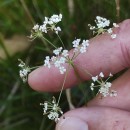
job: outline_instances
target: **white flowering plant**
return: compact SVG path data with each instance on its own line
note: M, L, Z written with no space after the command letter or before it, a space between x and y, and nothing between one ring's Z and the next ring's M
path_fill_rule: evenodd
M62 21L62 14L57 15L55 14L50 17L51 18L45 17L45 19L42 25L37 24L33 27L31 31L31 35L29 37L30 40L35 40L33 39L39 38L44 39L47 43L53 47L54 47L54 50L52 50L52 56L47 56L45 57L43 65L32 67L27 66L22 60L19 60L20 62L19 66L20 68L19 74L24 83L25 82L27 81L27 77L31 70L35 69L41 66L46 66L44 67L50 68L54 66L60 74L64 75L64 79L59 96L57 102L55 96L51 102L47 101L44 102L39 104L43 106L43 115L48 115L48 118L57 122L59 121L60 117L63 113L61 108L59 104L66 80L68 72L69 72L70 66L75 70L75 66L74 61L79 55L83 53L87 53L87 51L89 48L89 44L90 44L89 40L85 39L81 40L80 38L73 41L72 42L73 51L72 49L72 54L70 57L69 51L66 49L64 44L60 36L59 35L59 31L60 33L61 29L58 25L58 23ZM90 86L91 90L93 91L95 87L98 87L99 89L97 94L101 94L102 97L106 97L108 96L113 97L117 96L117 94L116 90L111 89L112 87L112 83L108 82L109 78L112 76L111 72L108 78L104 81L103 82L104 75L102 71L98 76L93 76L90 72L85 70L87 73L87 75L91 76L92 82ZM110 34L110 37L113 39L117 37L117 34L114 34L112 28L109 28L110 24L110 20L108 20L105 18L98 16L97 16L95 21L96 25L97 26L88 25L93 32L93 33L98 35L106 33ZM56 34L61 44L59 48L46 38L44 34L46 34L50 31ZM120 26L113 22L113 26L117 28L118 27ZM67 68L65 64L69 64Z
M96 35L103 34L106 32L110 34L112 39L116 38L117 35L113 33L113 29L111 28L110 27L110 20L107 19L99 16L97 16L95 21L96 25L97 26L93 26L90 24L87 25L91 28L89 29L93 31L93 34L98 34ZM115 23L113 23L113 27L117 28L120 26Z

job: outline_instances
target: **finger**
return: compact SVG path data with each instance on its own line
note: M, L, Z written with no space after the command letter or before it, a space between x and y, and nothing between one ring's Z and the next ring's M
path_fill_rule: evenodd
M100 94L93 99L93 100L88 103L88 106L101 106L112 107L126 110L130 111L130 68L129 70L122 75L122 76L117 79L112 83L112 88L110 89L116 90L118 95L115 97L108 97L110 96L101 99L100 97L102 96Z
M121 110L112 108L98 107L87 107L89 108L84 108L76 109L66 113L64 116L65 118L63 119L62 117L61 119L57 125L56 128L56 130L129 130L130 128L130 113L126 111Z
M101 35L90 40L90 45L87 52L79 55L74 61L74 64L79 66L78 67L76 66L80 76L83 80L86 80L90 78L90 76L85 74L80 68L84 68L82 69L87 70L93 75L96 75L102 72L107 76L110 72L114 74L123 69L129 66L130 60L129 61L130 45L130 36L129 38L130 30L130 20L126 20L120 24L120 27L114 30L117 35L117 39L111 39L110 35L107 34ZM28 80L30 86L34 89L40 91L56 91L61 89L61 86L65 75L61 75L57 69L58 68L53 67L49 69L45 67L40 67L40 68L34 71L29 75L29 79ZM66 88L73 86L78 82L78 78L77 78L73 69L71 68L67 77L65 85ZM72 55L72 51L70 51L70 55Z

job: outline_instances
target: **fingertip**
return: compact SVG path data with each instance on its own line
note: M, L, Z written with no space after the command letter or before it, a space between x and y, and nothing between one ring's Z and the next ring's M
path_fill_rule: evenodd
M41 91L41 83L39 82L41 82L40 78L41 78L39 75L41 71L41 68L39 68L31 72L28 76L28 83L31 88L37 91ZM42 87L42 89L43 89L43 88Z
M65 118L60 120L56 127L56 130L88 130L88 124L83 120L77 117L67 117Z
M41 67L31 72L28 77L28 82L31 88L37 91L57 91L56 87L55 89L56 83L58 87L58 84L56 82L55 78L53 77L57 77L57 81L58 80L58 76L56 70L53 68L49 69L45 67Z
M56 92L61 90L65 77L66 74L60 74L59 70L53 66L49 69L49 68L42 66L44 67L41 67L31 72L28 77L28 83L32 89L36 90L37 91L52 92ZM72 67L70 68L65 81L64 88L67 88L72 87L76 84L77 84L78 81L76 76L75 75L73 68Z

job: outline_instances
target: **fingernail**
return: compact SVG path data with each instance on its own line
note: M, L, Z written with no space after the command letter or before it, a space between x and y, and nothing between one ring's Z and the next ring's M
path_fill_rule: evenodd
M88 124L84 121L78 118L72 117L66 117L65 119L61 119L61 120L58 124L56 128L56 130L90 130L88 128Z

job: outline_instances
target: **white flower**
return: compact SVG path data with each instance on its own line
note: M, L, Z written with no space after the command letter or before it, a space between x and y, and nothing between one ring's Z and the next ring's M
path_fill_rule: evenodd
M113 85L109 82L107 82L103 85L107 88L109 88Z
M94 90L93 86L94 88L94 82L93 84L92 82L90 87L92 91Z
M57 33L62 30L61 29L60 27L55 27L54 29L56 34L59 34Z
M47 33L47 30L46 25L41 25L39 28L40 31Z
M21 62L18 66L22 68L23 67L26 65L24 62Z
M40 105L43 105L43 115L44 115L48 114L48 118L51 120L55 120L53 121L58 122L59 120L59 116L63 114L62 110L61 109L56 102L56 100L54 96L52 102L48 102L40 103Z
M47 66L49 69L51 66L50 61L50 57L48 56L46 56L44 62L44 66Z
M91 31L92 30L93 30L93 34L97 33L97 35L104 34L106 32L108 32L111 36L112 39L116 38L116 34L112 34L113 32L112 28L108 28L110 25L110 20L108 20L105 18L98 16L97 16L95 21L96 25L97 26L93 26L89 24L88 25ZM113 23L114 28L115 27L119 27L120 26L115 23ZM108 29L106 29L107 26Z
M54 62L58 59L57 58L56 56L52 56L51 59L52 62Z
M83 40L83 41L80 46L80 43L81 39L77 39L72 42L74 48L74 52L78 52L82 53L86 52L86 50L89 45L89 40Z
M66 70L65 67L61 66L60 68L59 66L60 73L63 74L67 71Z
M90 87L93 92L94 88L95 87L99 87L99 93L102 94L103 97L110 96L116 96L117 94L118 93L114 90L111 91L110 89L112 85L109 81L108 83L108 80L110 77L107 78L106 81L102 81L104 80L102 79L104 76L104 74L102 72L97 76L96 77L92 77L92 79L95 83L96 80L99 85L96 84L95 86L94 83L93 84L92 82ZM101 77L101 79L100 77L98 81L98 77L99 75Z
M56 56L60 54L62 50L62 47L59 48L54 50L53 51L53 52Z
M39 25L37 23L35 26L34 24L33 30L37 31L39 29Z
M54 63L55 67L59 68L61 66L61 62L58 60L57 59Z
M61 21L62 17L62 14L58 14L60 15L53 15L49 18L49 22L52 22L49 24L53 23L51 24L56 23L57 23Z
M59 60L61 64L64 64L66 62L66 58L62 57L61 56Z
M106 31L110 34L113 32L111 28L110 28Z
M57 120L55 121L59 120L58 116L59 118L59 114L56 112L50 112L48 116L49 119L52 120Z
M67 59L66 56L68 56L68 50L63 50L62 52L62 47L56 49L52 52L57 56L52 56L50 59L49 56L46 56L45 60L44 61L44 66L47 66L48 68L52 67L50 66L53 65L57 68L58 68L61 74L64 74L66 72L66 68L62 66L66 63Z
M89 40L83 40L82 45L84 47L88 47L89 45Z
M115 23L113 23L113 26L117 28L119 27L119 25Z
M70 54L68 54L68 50L63 50L62 54L65 58L66 57Z
M48 103L46 102L44 102L44 110L43 108L44 112L45 114L48 108Z
M98 75L103 78L104 76L104 74L102 72Z
M79 46L79 42L80 44L81 39L77 39L72 42L74 48L78 48Z
M21 68L19 72L19 75L23 81L24 82L28 81L27 80L28 73L31 71L29 67L27 66L26 65L21 59L17 59L21 62L20 63L18 66Z
M96 28L97 27L90 25L92 24L88 24L88 25L90 29L91 30L95 30Z
M47 23L48 25L48 17L45 17L45 19L43 23L46 25Z
M104 97L108 96L109 94L109 88L108 88L104 86L100 88L99 91Z
M101 87L99 90L100 93L105 97L109 95L109 90L110 92L109 88L113 85L109 82L105 82L107 83L103 83L102 82Z
M113 39L114 39L118 36L116 34L112 34L111 37Z
M109 75L111 78L113 76L111 72Z
M34 40L34 39L38 37L42 37L44 35L41 33L46 33L50 30L55 32L57 35L60 30L61 32L61 28L60 27L56 27L57 23L61 21L62 19L62 14L56 15L57 14L53 15L49 18L47 17L45 17L45 20L44 20L42 25L37 25L39 24L34 25L34 27L33 27L31 32L30 39Z
M86 47L82 46L80 49L80 53L82 53L86 52Z
M81 53L87 52L86 51L86 50L89 45L89 40L83 40L81 44L80 43L81 40L79 39L77 39L72 42L73 43L73 47L75 47L74 52L74 54L70 59L69 55L68 50L65 49L64 51L62 47L56 48L58 49L53 50L53 52L55 55L56 56L52 56L50 59L49 56L46 57L44 61L44 66L47 66L48 68L52 67L50 66L53 65L57 68L58 68L61 74L64 74L66 72L66 68L64 66L65 63L71 64L76 57Z
M92 77L92 79L95 83L98 79L98 76L94 76L96 77Z
M110 21L105 18L98 16L97 16L95 21L97 25L98 28L102 28L106 27L110 25Z

